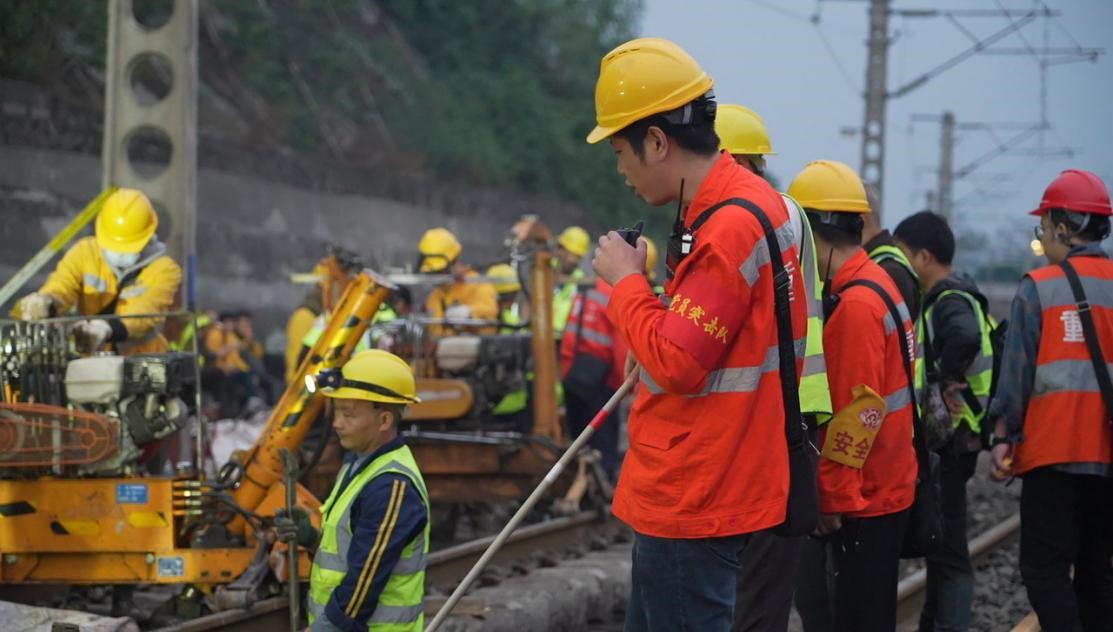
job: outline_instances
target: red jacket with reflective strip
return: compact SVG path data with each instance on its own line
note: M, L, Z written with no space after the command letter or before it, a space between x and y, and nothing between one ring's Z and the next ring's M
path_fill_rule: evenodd
M914 329L899 291L889 275L861 249L838 270L832 281L832 292L840 294L839 304L823 327L824 349L833 408L838 412L853 401L852 387L865 384L885 399L887 412L862 469L853 468L822 457L819 461L819 491L820 511L860 518L890 514L910 507L913 502L918 465L912 440L912 403L901 353L907 353L911 361L915 353ZM880 285L897 305L903 320L898 330L883 300L869 287L857 286L841 290L854 279L870 280ZM818 445L822 446L830 424L821 427Z
M598 278L595 287L587 292L577 292L571 310L560 344L561 375L562 379L566 376L577 354L590 354L608 363L611 368L605 385L612 390L616 389L622 384L625 358L628 349L607 315L607 308L612 290L611 286Z
M615 285L607 311L641 365L641 376L628 424L629 446L612 506L613 513L641 534L671 538L696 538L733 535L761 530L784 522L788 484L788 464L774 310L772 269L762 227L747 210L729 205L717 211L696 234L694 247L665 289L672 303L666 308L642 275L631 274ZM725 152L716 162L684 213L685 225L690 226L702 212L720 201L738 197L750 200L764 210L776 230L787 268L792 271L792 316L797 348L797 376L801 371L807 314L805 295L787 213L780 195L761 178L739 167Z
M1023 439L1015 448L1013 468L1017 474L1051 464L1088 462L1113 463L1113 433L1086 342L1074 297L1065 274L1057 264L1030 271L1028 275L1035 282L1041 307L1041 328L1034 380L1024 420ZM1103 257L1089 256L1073 256L1069 260L1081 279L1107 368L1113 361L1113 261Z

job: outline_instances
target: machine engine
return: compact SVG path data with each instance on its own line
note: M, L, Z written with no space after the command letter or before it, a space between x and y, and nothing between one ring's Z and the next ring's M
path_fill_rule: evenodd
M531 341L529 335L484 335L480 336L452 336L438 339L436 351L436 365L439 376L464 380L471 386L474 403L470 417L488 421L492 420L491 412L505 396L528 388L528 375L532 368Z
M102 355L72 360L65 365L64 392L65 407L36 404L5 404L0 411L0 476L20 476L48 474L74 476L114 476L136 474L149 446L183 428L191 413L184 400L197 388L195 355L187 353L162 353L128 356Z

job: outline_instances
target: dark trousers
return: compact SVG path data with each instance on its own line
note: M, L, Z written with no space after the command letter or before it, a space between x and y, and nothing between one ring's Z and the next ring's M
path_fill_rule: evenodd
M909 517L909 509L892 514L867 518L844 518L842 528L832 536L837 575L835 580L833 632L892 632L896 624L896 607L900 552Z
M940 484L943 536L939 550L926 558L926 595L919 626L920 632L964 632L969 628L974 588L974 575L969 554L967 538L967 481L975 474L978 452L957 454L948 444L940 455Z
M1021 512L1020 571L1030 601L1043 629L1048 632L1107 632L1113 629L1113 479L1099 476L1069 474L1045 467L1027 472L1023 477ZM1072 564L1074 571L1073 583L1070 574Z
M801 550L805 537L783 538L768 531L753 533L745 548L738 574L732 632L762 632L787 629L795 587L795 571L799 565Z
M834 605L833 600L836 571L834 567L835 559L831 538L816 539L808 537L801 544L800 560L796 575L795 605L801 620L804 632L830 632L832 628Z
M614 393L613 389L601 384L598 389L586 392L570 389L565 385L564 392L567 424L570 438L574 438L579 435ZM602 454L602 466L613 481L618 467L618 449L620 421L613 417L594 433L588 444Z
M720 538L680 539L659 538L636 533L632 556L631 591L624 632L726 632L730 630L735 602L735 591L740 557L750 538L750 534Z

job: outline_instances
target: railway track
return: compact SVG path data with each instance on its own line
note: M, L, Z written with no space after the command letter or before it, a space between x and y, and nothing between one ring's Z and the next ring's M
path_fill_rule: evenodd
M915 632L918 628L919 616L923 605L926 587L926 569L921 569L901 580L898 587L897 632ZM1019 533L1020 519L1019 514L1015 514L976 537L969 544L972 564L976 567L998 548L1012 541ZM1030 632L1034 628L1023 628ZM1034 630L1039 630L1038 625Z
M601 510L584 512L572 516L558 518L519 528L492 561L491 566L503 566L523 562L539 551L555 551L574 545L588 545L610 523L609 512ZM250 608L225 611L208 615L167 627L159 628L152 632L197 632L210 631L269 632L289 627L288 600L283 596L259 601ZM493 540L494 535L462 543L430 553L426 577L426 588L450 588L460 581ZM444 597L433 595L426 598L427 615L431 616L444 603ZM460 607L466 611L470 605L465 598Z

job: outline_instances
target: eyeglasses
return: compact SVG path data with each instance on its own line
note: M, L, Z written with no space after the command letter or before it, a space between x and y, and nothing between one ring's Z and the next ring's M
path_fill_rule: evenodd
M1042 241L1044 237L1045 233L1045 229L1042 225L1038 225L1033 228L1033 232L1036 239Z

